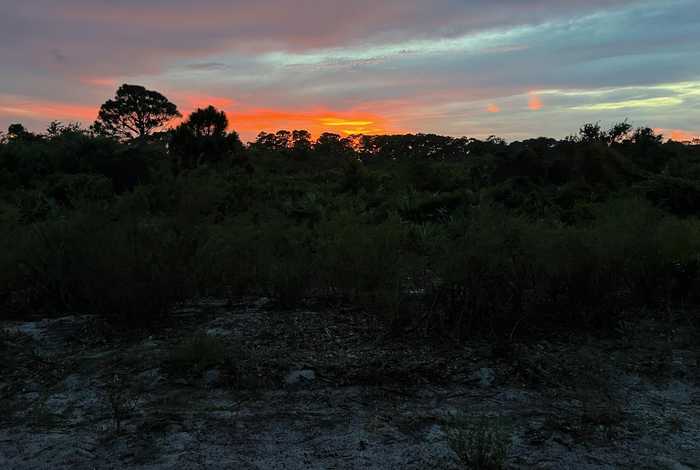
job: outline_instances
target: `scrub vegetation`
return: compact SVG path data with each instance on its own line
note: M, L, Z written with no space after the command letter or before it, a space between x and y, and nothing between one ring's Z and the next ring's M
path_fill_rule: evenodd
M199 297L266 296L288 309L317 299L349 304L374 314L396 334L417 329L464 338L477 334L509 338L548 328L613 330L626 311L660 312L697 305L700 297L700 144L666 141L652 130L621 123L607 130L594 123L583 126L577 134L562 140L542 138L508 143L494 136L484 140L433 135L345 136L327 133L314 140L307 131L262 132L254 143L243 145L224 114L212 107L194 112L172 130L162 126L179 112L163 95L127 84L104 107L92 128L54 123L43 134L30 133L21 124L11 125L0 142L0 311L8 320L84 312L101 315L124 327L143 327L167 319L175 304Z

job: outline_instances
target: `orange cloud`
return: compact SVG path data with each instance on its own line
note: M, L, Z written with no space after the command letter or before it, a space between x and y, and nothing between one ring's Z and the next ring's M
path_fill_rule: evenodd
M173 119L169 124L172 127L176 126L182 122L194 111L198 109L205 108L211 105L218 109L228 113L234 104L233 100L225 97L197 94L189 94L167 93L166 96L170 97L172 101L177 104L182 117ZM232 119L229 114L229 121Z
M691 142L695 139L700 139L700 133L694 133L689 131L678 129L669 129L655 128L654 131L658 134L663 134L667 138L674 141L681 142Z
M338 111L321 108L295 110L260 108L246 108L235 110L235 102L229 98L212 96L190 94L185 96L174 96L174 101L181 104L181 111L185 117L192 111L210 104L226 112L230 122L230 128L239 132L244 139L253 139L260 131L273 132L282 129L304 129L317 136L324 132L331 132L343 135L364 134L369 135L402 132L386 118L374 112L363 109L357 109ZM52 120L77 121L85 124L92 123L98 114L99 105L92 106L50 101L44 101L9 95L0 95L0 117L21 120L25 119L37 122L48 122ZM181 120L174 120L170 125L175 125Z
M487 112L492 113L499 113L501 112L501 108L495 104L492 103L487 106Z
M117 78L103 77L82 77L78 79L81 83L92 86L104 88L112 88L116 89L119 85Z
M682 130L670 130L670 138L675 141L678 141L682 142L687 141L691 141L695 139L700 139L700 134L693 134L689 132Z
M232 99L225 97L195 94L192 94L184 96L179 96L175 95L173 101L177 103L180 108L182 113L186 114L200 108L204 108L211 105L221 110L228 110L234 105L234 101Z
M253 137L262 131L273 132L282 129L304 129L317 136L324 132L331 132L344 135L363 134L382 134L397 131L385 118L375 114L356 111L335 112L323 109L302 110L296 111L259 108L240 112L228 113L232 128L244 135Z
M40 119L48 121L55 120L61 120L91 122L96 118L98 111L98 106L79 105L67 103L29 99L13 96L4 96L0 95L0 116L4 116L14 118L20 118Z
M540 98L539 96L532 94L529 101L528 106L529 109L535 111L541 110L543 107L543 103Z

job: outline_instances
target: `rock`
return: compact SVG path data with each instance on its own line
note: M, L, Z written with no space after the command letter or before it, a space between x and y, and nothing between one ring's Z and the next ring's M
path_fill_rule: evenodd
M63 386L66 391L78 391L84 388L85 386L79 374L71 374L65 378L63 382Z
M33 340L39 340L42 336L46 327L46 322L44 321L42 322L27 322L17 326L12 330L8 330L12 332L16 332L30 336Z
M473 374L473 378L478 381L480 386L486 388L492 386L496 378L496 374L494 370L490 368L481 368Z
M25 393L38 393L42 391L42 386L38 383L33 381L28 383L23 387L22 391Z
M439 442L447 440L447 433L443 430L441 426L437 424L434 424L428 429L426 437L427 442Z
M205 385L209 388L215 388L221 385L221 381L222 377L221 371L217 369L209 369L204 372L204 377Z
M137 382L142 388L143 390L150 391L154 390L164 381L163 377L159 368L155 368L144 371L136 376Z
M295 384L311 382L315 380L315 371L308 369L303 369L301 370L291 370L286 378L286 383L289 385L295 385Z
M206 331L206 336L211 336L222 337L229 336L233 333L230 329L226 329L221 327L216 327L212 328L208 328Z
M671 470L691 470L691 467L682 464L669 458L663 457L657 457L656 462L660 465L659 469L660 468Z

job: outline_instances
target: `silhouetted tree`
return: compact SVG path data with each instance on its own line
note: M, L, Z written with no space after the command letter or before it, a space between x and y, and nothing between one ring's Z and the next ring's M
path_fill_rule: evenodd
M663 135L659 134L657 135L653 129L646 127L641 127L635 130L633 138L635 143L642 145L651 145L651 146L660 144L663 140Z
M124 139L145 138L155 131L163 127L174 118L181 116L175 104L171 103L166 97L156 91L148 90L143 86L124 84L117 90L115 98L107 101L101 106L97 120L92 129L97 133Z
M613 125L610 129L607 134L609 144L621 143L628 138L632 128L631 124L629 124L626 119L624 122L617 123Z
M226 115L224 111L219 111L211 105L204 109L198 109L191 114L188 119L187 124L192 130L195 136L200 137L220 137L225 134L229 123Z
M307 157L311 150L311 135L308 131L304 130L294 130L292 133L292 153L295 158L302 158Z
M285 150L291 147L292 139L292 132L285 130L278 130L275 135L275 143L278 150Z
M69 135L84 134L84 131L79 123L72 123L64 124L59 121L52 121L49 125L46 131L46 136L50 139L54 139L65 136Z
M227 134L228 120L224 112L218 110L212 106L197 110L190 114L187 120L178 126L172 133L170 144L170 153L178 158L180 168L193 168L203 163L208 163L220 161L227 157L233 156L242 152L243 147L238 134L234 132Z
M605 133L598 122L594 123L589 123L584 125L579 131L580 141L584 143L602 143L607 141L607 137Z
M314 149L316 153L324 157L328 157L343 158L352 153L353 151L350 140L334 133L323 133L318 138L314 146Z
M12 123L8 128L7 134L10 139L24 138L30 135L30 134L26 129L21 123Z
M257 149L270 151L272 150L276 150L276 138L275 134L262 131L258 135L255 142L253 143L252 147Z

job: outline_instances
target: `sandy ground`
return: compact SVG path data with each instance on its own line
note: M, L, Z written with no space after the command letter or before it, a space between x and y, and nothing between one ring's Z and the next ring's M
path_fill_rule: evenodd
M684 324L643 321L626 324L615 338L576 336L497 346L484 342L427 341L420 337L389 340L379 324L361 313L337 308L278 311L265 299L239 303L204 301L178 310L176 320L156 334L125 339L94 317L86 316L27 322L4 322L0 353L0 469L173 469L450 469L467 468L452 448L476 426L496 429L507 450L506 468L596 469L600 468L677 469L700 468L700 345L697 332ZM177 355L194 336L214 345L206 363L194 353Z

